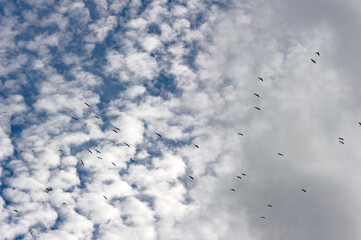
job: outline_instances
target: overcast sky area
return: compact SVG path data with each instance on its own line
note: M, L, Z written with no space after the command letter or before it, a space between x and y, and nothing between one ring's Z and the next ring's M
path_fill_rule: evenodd
M361 66L361 2L357 0L178 0L80 0L0 0L0 239L50 239L75 240L79 239L190 240L270 240L361 239L361 154L360 150L361 138Z

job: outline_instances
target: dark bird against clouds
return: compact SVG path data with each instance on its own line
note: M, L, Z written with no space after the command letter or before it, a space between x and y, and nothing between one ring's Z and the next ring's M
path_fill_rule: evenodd
M111 129L116 133L118 133L115 129Z
M134 163L136 162L131 158L130 157L130 161Z
M258 107L253 107L256 109L260 111L261 109Z
M157 137L162 137L159 133L155 133L157 135L159 136Z
M263 81L263 78L259 77L257 78L261 81Z
M128 143L124 142L124 146L125 144L127 147L131 147L130 146Z
M320 56L320 53L318 52L314 52L319 56Z
M265 219L265 217L263 216L260 217L263 219Z
M311 59L312 62L316 64L316 61L313 59Z
M243 136L243 133L238 132L237 134Z
M78 118L71 116L72 119L77 120L78 120Z
M340 143L343 144L344 144L344 142L339 140Z
M197 148L199 148L199 146L195 144L193 145Z
M98 156L96 157L101 160L102 160L102 158Z
M83 160L80 160L83 166L85 166Z
M191 176L188 176L193 180L195 179Z
M100 119L100 117L96 115L94 115L95 118Z
M229 190L234 191L236 190L232 188Z
M91 106L87 103L85 101L84 104L88 106L89 107Z
M13 211L18 213L18 210L14 209L13 210Z
M281 153L276 153L280 156L285 156Z
M117 165L113 162L110 162L115 166Z
M100 154L101 152L99 150L95 149L96 152Z
M272 207L272 205L268 204L268 207Z
M92 155L92 151L89 149L87 149L89 153L90 152Z
M242 179L240 176L237 176L237 178Z
M103 195L103 196L107 201L107 197Z
M340 137L337 139L344 141L344 139Z
M246 176L246 174L244 173L242 173L242 176Z
M116 127L112 127L115 129L119 131L120 131L120 129Z
M306 193L306 190L305 189L301 189L302 191Z
M47 187L46 189L48 192L54 190L50 187Z
M255 93L254 94L255 96L260 97L259 94Z

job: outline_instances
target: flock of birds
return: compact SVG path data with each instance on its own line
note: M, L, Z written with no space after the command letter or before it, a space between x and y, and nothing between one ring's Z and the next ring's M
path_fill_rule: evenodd
M112 131L117 134L119 133L120 129L117 127L112 127ZM246 173L242 173L241 176L237 174L236 178L242 180L242 177L246 177ZM50 192L53 191L53 187L47 187L45 188L46 192ZM338 139L341 144L345 144L344 142L344 138L340 137ZM162 134L155 132L155 136L156 135L160 138L162 138ZM130 145L124 141L123 145L129 148L130 148ZM72 119L76 121L80 121L77 117L71 116ZM260 98L260 96L257 92L252 94L258 98ZM85 149L91 154L93 154L93 152L90 148ZM91 109L92 109L90 105L86 102L84 102L85 105ZM194 176L189 175L190 180L195 180ZM95 149L95 150L97 154L101 154L100 150ZM282 157L284 156L283 153L278 152L277 154ZM85 166L84 161L80 159L80 163L84 166ZM97 119L102 119L97 115L92 116ZM263 82L265 80L261 77L258 77L259 80ZM258 106L254 107L256 110L261 111L261 110ZM302 188L300 189L305 193L307 192L306 189ZM239 132L237 134L243 137L243 133ZM200 147L196 144L192 144L198 149ZM135 163L135 162L132 158L128 159L133 163ZM19 213L18 209L13 209L14 212ZM316 65L316 61L313 59L310 60ZM319 52L315 52L317 56L321 56ZM229 189L233 192L237 191L233 188ZM109 200L108 199L104 194L103 197L105 200ZM102 161L102 157L98 156L96 157ZM60 148L59 152L63 153L65 152L61 149ZM261 219L265 219L266 217L261 215ZM115 162L111 162L112 165L116 166ZM268 207L274 207L270 204L267 204ZM7 112L3 112L2 114L7 114ZM67 203L63 202L62 204L64 205ZM361 122L359 122L360 127L361 126ZM34 149L32 152L35 153ZM19 151L22 152L24 151Z

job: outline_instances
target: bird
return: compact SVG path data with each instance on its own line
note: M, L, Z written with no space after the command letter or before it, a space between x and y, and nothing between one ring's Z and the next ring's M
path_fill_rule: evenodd
M243 136L243 133L238 132L237 134Z
M268 207L272 207L272 205L268 204Z
M110 162L115 166L117 165L113 162Z
M242 173L242 176L246 176L246 174L244 173Z
M130 157L130 161L134 163L135 161L131 158Z
M237 178L242 179L240 176L237 176Z
M96 157L101 160L102 160L102 158L98 156Z
M320 53L318 52L314 52L319 56L320 56Z
M361 122L359 122L360 127L361 126Z
M340 141L338 141L342 144L344 144L344 142Z
M130 147L130 145L124 142L124 146L125 145L128 147Z
M36 151L32 150L33 153L36 153L34 152Z
M285 156L281 153L278 153L279 156Z
M95 149L97 153L101 154L99 153L101 153L99 150Z
M197 148L199 148L199 146L195 144L193 145Z
M236 190L232 188L229 190L234 191Z
M162 137L159 133L155 133L157 135L159 136L157 137Z
M255 93L253 93L255 96L260 97L259 94Z
M85 101L84 104L88 106L89 107L91 106L87 103Z
M47 187L46 189L48 192L54 190L50 187Z
M257 78L261 81L263 81L263 78L259 77Z
M258 107L253 107L256 109L260 111L261 109Z
M344 139L340 137L337 139L344 141Z
M83 166L85 166L83 161L81 160L80 160Z
M14 209L13 210L13 211L18 213L18 210Z
M103 196L107 201L107 197L103 195Z
M92 151L90 149L86 149L91 153L92 155Z
M77 120L79 119L77 118L72 116L71 115L72 119Z
M100 119L100 117L96 115L94 115L95 118Z
M263 219L265 219L265 217L263 216L260 217Z
M58 150L63 153L63 150L62 149Z
M195 179L191 176L188 176L193 180Z
M111 129L116 133L118 133L115 129Z
M117 130L120 131L120 129L116 127L113 128Z
M306 193L306 190L305 189L301 189L302 191Z
M316 64L316 61L313 59L311 59L312 62Z
M66 203L64 202L61 203L64 205L66 205Z

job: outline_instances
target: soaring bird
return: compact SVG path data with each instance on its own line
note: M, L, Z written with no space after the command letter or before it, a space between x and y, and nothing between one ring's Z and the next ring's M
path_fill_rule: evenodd
M124 146L125 145L128 147L130 147L130 145L124 142Z
M344 139L340 137L337 139L344 141Z
M50 187L47 187L46 189L48 192L54 190Z
M191 176L188 176L193 180L195 179Z
M134 163L136 162L131 158L130 157L130 161Z
M359 122L360 127L361 126L361 122Z
M62 149L58 150L63 153L63 150Z
M84 104L88 106L89 107L91 106L87 103L85 101Z
M246 174L244 173L242 173L242 176L246 176Z
M237 134L243 136L243 133L238 132Z
M18 213L18 210L14 209L13 210L13 211Z
M103 196L107 201L107 197L103 195Z
M102 158L98 156L96 157L101 160L102 160Z
M83 160L80 160L83 166L85 166Z
M71 115L72 119L77 120L79 119L77 118L72 116Z
M234 191L236 190L232 188L229 190Z
M66 205L66 203L64 202L61 203L64 205Z
M89 153L90 152L92 155L92 151L89 149L87 149Z
M99 150L95 149L97 153L101 154L99 153L101 153Z
M94 115L95 118L100 119L100 117L96 115Z
M242 179L240 176L237 176L237 178Z
M260 111L261 109L258 107L253 107L256 109Z
M257 78L261 81L263 81L263 78L259 77Z
M263 216L260 217L263 219L265 219L265 217Z
M119 131L120 131L120 129L116 127L112 127L115 129Z
M272 207L272 205L268 204L268 207Z
M302 191L306 193L306 190L305 189L301 189Z
M285 156L281 153L278 153L279 156Z
M316 64L316 61L313 59L311 59L312 62Z
M199 148L199 146L195 144L193 145L197 148Z
M255 93L254 94L255 96L260 97L259 94Z
M111 129L116 133L118 133L115 129Z
M110 162L115 166L117 165L113 162Z
M320 56L320 53L318 52L314 52L319 56Z
M157 135L159 136L157 137L162 137L159 133L155 133Z
M343 144L344 144L344 142L339 140L340 143Z

